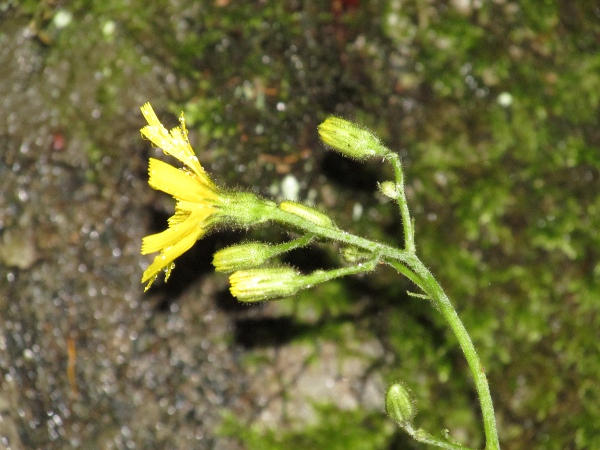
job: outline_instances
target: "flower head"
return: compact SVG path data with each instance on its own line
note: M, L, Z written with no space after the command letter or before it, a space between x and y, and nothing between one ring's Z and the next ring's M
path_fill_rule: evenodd
M168 229L160 233L147 236L142 241L141 254L160 252L149 267L143 272L142 283L148 282L145 290L149 288L160 272L164 270L168 279L176 258L192 247L196 240L200 239L213 224L219 221L219 209L226 199L226 195L216 186L203 169L188 140L183 113L180 119L181 125L169 131L161 124L150 104L146 103L140 110L149 124L141 129L141 133L155 145L161 148L165 153L174 157L184 164L185 168L179 169L157 159L149 158L149 185L153 188L171 195L176 199L175 213L168 220Z

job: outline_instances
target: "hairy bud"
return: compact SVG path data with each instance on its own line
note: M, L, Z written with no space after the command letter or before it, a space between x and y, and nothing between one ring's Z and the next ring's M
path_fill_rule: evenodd
M390 181L386 181L378 184L379 191L385 196L391 199L396 200L400 197L401 191L397 183Z
M212 263L217 272L229 272L256 267L260 266L272 257L279 253L268 244L257 242L251 242L242 244L236 245L221 249L214 254Z
M373 133L346 120L333 116L329 116L324 122L319 125L318 130L321 140L327 145L338 151L344 155L352 158L361 160L373 157L386 157L390 152Z
M287 267L281 268L270 268L245 270L234 272L229 278L231 286L230 291L232 295L242 302L255 302L288 297L293 295L303 288L307 287L303 276L295 270Z
M303 218L319 226L330 228L337 228L330 217L314 208L296 202L288 201L284 201L279 204L279 208L284 211L288 212Z
M385 402L387 414L401 426L409 424L416 414L417 410L415 402L411 393L408 388L401 383L398 382L390 385L386 393Z

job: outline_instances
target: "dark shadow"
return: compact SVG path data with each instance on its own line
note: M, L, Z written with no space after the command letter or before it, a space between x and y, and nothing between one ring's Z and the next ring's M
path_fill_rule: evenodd
M321 170L329 180L347 189L357 190L367 192L373 192L376 188L378 179L374 173L369 170L368 164L361 163L343 156L334 151L328 151L324 157L321 164Z
M411 438L404 430L398 429L398 430L390 441L388 448L388 450L407 450L418 449L420 444Z
M247 319L241 320L236 322L235 333L235 342L247 349L253 348L276 347L287 343L307 333L314 332L315 325L300 324L290 317L284 317L280 318L269 318Z
M229 288L224 290L215 295L215 304L218 309L226 313L234 315L238 313L243 313L248 312L248 308L255 308L260 306L256 304L251 304L240 302L234 297L233 297L229 291Z
M362 318L376 314L380 311L372 306L374 305L370 303L363 308L357 311L339 314L334 316L324 313L320 319L313 323L306 323L297 321L294 316L282 317L245 317L235 321L235 342L246 349L282 346L304 336L318 336L322 327L328 327L336 324L340 325L349 322L353 323ZM349 291L352 298L358 299L368 291L368 287L359 280L355 280ZM236 308L230 306L230 310L236 309L247 308L247 306L243 305ZM293 299L285 299L281 301L296 301ZM238 303L235 299L231 298L233 302Z
M282 263L289 265L297 269L302 273L307 274L319 269L326 270L337 266L334 261L332 261L331 256L322 246L313 243L313 244L306 248L298 249L285 254L281 258Z
M191 285L195 283L205 275L213 270L211 263L214 244L210 238L200 240L189 250L175 260L175 269L173 270L167 283L163 282L164 278L161 274L152 287L154 293L158 295L160 299L157 303L156 307L157 311L162 312L168 311L172 302L181 296Z

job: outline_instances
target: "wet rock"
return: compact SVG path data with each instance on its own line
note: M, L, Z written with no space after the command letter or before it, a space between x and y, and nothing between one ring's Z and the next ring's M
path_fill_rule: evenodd
M34 240L34 235L31 229L11 229L3 232L0 242L0 263L8 267L22 269L29 269L37 259L37 251Z

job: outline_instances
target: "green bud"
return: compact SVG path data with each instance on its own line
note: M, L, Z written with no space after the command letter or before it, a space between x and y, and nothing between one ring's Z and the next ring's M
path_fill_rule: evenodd
M390 418L396 421L400 426L404 426L410 424L417 411L415 402L411 393L408 388L401 383L398 382L391 385L387 390L385 399L386 411Z
M378 184L379 191L385 196L394 200L396 200L400 197L401 193L398 184L394 182L390 181L386 181Z
M256 302L266 300L288 297L293 295L303 288L308 286L305 281L303 275L291 268L283 267L285 268L270 268L245 270L234 272L229 279L231 285L230 289L230 293L240 301L245 302Z
M221 249L214 254L212 263L217 272L231 272L237 270L252 268L260 266L272 257L279 253L268 244L257 242L241 244Z
M366 251L354 246L349 246L341 249L342 256L347 263L351 264L355 264L373 258L373 253Z
M418 428L420 429L415 430L413 436L417 441L424 442L431 439L432 435L428 432L422 428Z
M319 226L330 228L337 228L330 217L314 208L296 202L288 201L284 201L279 204L279 208L284 211L288 212L303 218Z
M318 130L321 140L326 144L346 156L360 160L372 157L383 157L390 153L390 152L373 133L350 122L335 116L330 116L324 122L319 125Z

